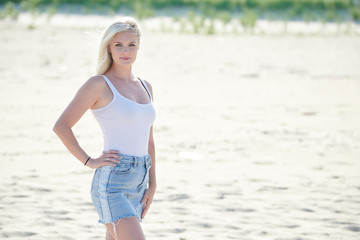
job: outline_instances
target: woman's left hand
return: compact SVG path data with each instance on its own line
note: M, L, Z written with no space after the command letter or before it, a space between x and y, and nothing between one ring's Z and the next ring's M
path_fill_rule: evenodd
M151 204L156 190L153 188L149 187L145 192L142 200L141 201L143 204L144 205L143 210L141 216L142 220L144 218L147 212L148 211Z

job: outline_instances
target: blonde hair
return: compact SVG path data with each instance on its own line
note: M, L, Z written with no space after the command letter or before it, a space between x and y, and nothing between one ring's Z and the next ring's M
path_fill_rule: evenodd
M137 38L138 38L140 42L141 32L139 25L135 19L131 17L121 17L112 22L105 30L102 37L100 44L98 57L96 74L100 75L105 73L112 65L113 61L111 56L108 52L108 47L116 33L123 32L133 32L137 34Z

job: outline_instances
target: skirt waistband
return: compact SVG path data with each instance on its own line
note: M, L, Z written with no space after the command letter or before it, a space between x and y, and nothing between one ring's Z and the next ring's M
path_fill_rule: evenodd
M151 160L150 154L149 156L147 153L147 155L140 157L141 156L136 156L128 155L120 153L121 154L115 154L121 156L121 158L120 162L125 162L134 163L135 165L142 164L148 164Z

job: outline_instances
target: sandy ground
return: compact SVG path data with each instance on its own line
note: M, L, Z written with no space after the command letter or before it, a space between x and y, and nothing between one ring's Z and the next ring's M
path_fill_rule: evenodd
M280 240L359 239L360 231L360 37L351 35L307 36L276 35L202 36L153 33L149 31L144 34L134 73L152 83L157 111L155 134L157 150L157 168L158 190L151 208L142 225L148 239L179 240L272 239ZM0 176L0 239L63 240L104 239L105 228L100 224L96 230L97 216L90 199L90 183L93 172L71 156L52 131L53 124L81 85L94 73L96 50L93 39L94 28L47 25L37 26L31 30L24 24L0 22L0 41L1 45L0 64ZM81 144L91 156L97 156L102 151L102 138L100 129L89 111L74 128Z

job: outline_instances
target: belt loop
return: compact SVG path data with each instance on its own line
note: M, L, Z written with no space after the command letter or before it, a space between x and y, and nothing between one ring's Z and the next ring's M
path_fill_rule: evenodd
M149 155L147 155L145 159L145 164L147 171L149 168Z

